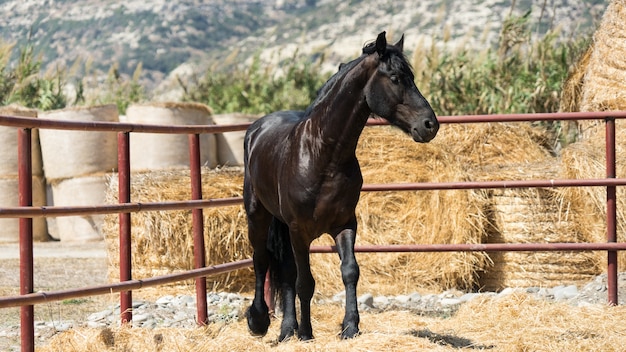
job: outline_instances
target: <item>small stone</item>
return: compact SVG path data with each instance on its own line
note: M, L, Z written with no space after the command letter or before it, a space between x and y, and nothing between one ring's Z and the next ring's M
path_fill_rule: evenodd
M459 304L463 302L459 299L457 298L444 298L440 300L440 304L443 306L451 306Z
M374 306L374 298L372 294L366 293L368 294L361 295L357 300L359 304L364 305L368 307L373 308Z

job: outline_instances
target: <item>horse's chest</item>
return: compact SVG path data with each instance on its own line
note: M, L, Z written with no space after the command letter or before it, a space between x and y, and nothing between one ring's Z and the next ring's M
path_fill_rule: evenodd
M320 224L326 224L330 226L340 226L344 224L353 216L355 208L358 202L362 183L362 179L359 172L358 174L340 174L333 177L328 177L316 184L312 184L307 187L296 188L289 190L287 197L290 199L293 219L304 219L313 223Z

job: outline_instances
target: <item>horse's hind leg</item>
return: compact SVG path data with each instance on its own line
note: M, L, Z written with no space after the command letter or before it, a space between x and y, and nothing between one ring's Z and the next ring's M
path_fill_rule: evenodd
M264 299L264 287L266 274L270 264L270 255L266 246L270 222L272 217L270 213L258 203L254 202L249 195L244 201L248 219L248 236L253 249L253 260L255 276L255 293L253 301L246 314L249 329L252 334L257 335L265 335L270 325L270 319L267 305Z
M272 227L274 231L269 236L280 236L281 250L279 256L281 259L277 269L277 273L272 275L278 275L278 281L273 283L280 286L281 294L281 308L283 312L279 341L283 341L293 336L298 327L298 322L296 316L295 302L296 290L296 277L297 275L296 266L289 236L289 227L285 224L274 218Z
M356 289L360 273L359 267L354 254L354 247L356 235L356 220L354 220L344 229L335 235L335 241L341 261L341 268L342 278L346 291L346 303L344 321L343 319L341 338L352 338L359 334L359 321L360 321L357 303Z
M314 338L312 332L310 304L313 296L315 285L315 281L310 270L309 249L310 243L305 241L298 241L300 238L298 234L291 232L292 246L297 270L296 291L300 301L300 324L298 328L298 337L302 340L309 340Z

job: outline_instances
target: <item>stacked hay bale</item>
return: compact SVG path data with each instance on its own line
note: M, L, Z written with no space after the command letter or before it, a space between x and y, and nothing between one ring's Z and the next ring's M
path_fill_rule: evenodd
M17 149L18 129L13 127L0 126L0 161L0 206L15 207L19 206L18 183L18 153ZM46 204L46 197L45 180L43 172L38 130L34 129L31 134L32 142L31 146L32 152L32 193L34 206L42 206ZM0 223L0 242L17 242L19 238L19 219L1 218ZM18 106L12 105L0 108L0 115L37 118L37 111ZM37 241L44 241L49 239L45 218L39 217L33 219L33 239Z
M236 131L230 132L216 134L215 139L216 139L217 157L218 165L223 166L243 166L243 142L245 134L245 131ZM236 113L226 114L214 115L213 118L216 124L220 125L224 125L245 123L249 123L254 121L260 117L259 115Z
M41 129L40 134L43 163L46 177L50 187L48 204L56 206L67 206L98 205L104 202L106 190L106 175L117 170L117 138L115 132L89 132L48 129ZM63 216L55 218L51 217L47 218L50 235L54 238L63 241L89 241L102 240L103 215L86 215L84 216ZM69 108L41 113L42 118L65 121L95 121L118 122L118 113L116 105L104 105L102 106Z
M534 128L530 123L497 123L450 126L455 132L441 138L454 144L453 151L460 163L464 163L470 170L472 181L539 179L556 179L559 173L558 160L550 154L553 137L542 128ZM485 210L487 221L484 243L536 243L581 242L586 240L574 224L569 204L560 197L558 189L523 188L519 189L497 189L487 190L489 201ZM489 290L499 290L506 287L553 286L564 284L583 284L599 272L592 254L576 252L495 252L489 254L491 262L480 274L479 287Z
M180 168L189 168L189 147L187 134L132 133L130 137L130 151L131 171L141 171ZM136 104L129 106L122 121L131 123L161 125L214 125L210 108L205 105L197 103L155 102L154 103ZM215 136L211 134L201 134L200 141L201 164L212 168L217 165L217 157Z
M133 278L138 279L194 268L193 249L192 218L191 211L185 210L175 211L141 212L131 214ZM203 209L203 215L207 265L219 264L251 257L251 249L248 244L245 212L242 205ZM132 174L131 180L131 201L136 202L157 202L187 200L191 197L190 171L171 169ZM202 191L204 199L242 196L243 171L239 168L213 170L202 168ZM109 275L112 280L119 280L119 236L118 215L105 215L104 231L109 261ZM219 290L239 291L251 288L254 279L250 268L209 278L209 290ZM106 201L115 204L118 200L118 181L116 177L110 177Z
M626 21L626 0L613 0L609 5L593 38L593 43L579 62L576 69L566 82L567 92L580 92L579 94L567 93L561 106L564 111L595 111L626 110ZM600 119L591 121L579 121L581 133L580 141L566 147L562 152L562 166L561 177L585 179L594 178L604 178L606 174L605 135L605 124ZM586 187L584 188L566 188L561 190L561 196L571 204L577 215L574 219L577 227L591 242L606 242L606 190L601 187ZM624 120L616 120L616 145L617 177L625 177L622 166L626 159L626 129ZM623 188L618 186L617 191L618 241L625 241L626 200ZM626 252L619 252L619 270L626 270ZM605 252L596 252L597 261L605 267L606 257Z

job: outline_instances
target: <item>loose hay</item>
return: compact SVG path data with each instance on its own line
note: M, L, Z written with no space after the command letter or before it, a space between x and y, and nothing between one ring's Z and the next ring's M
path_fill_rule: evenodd
M279 333L279 321L274 320L267 335L261 339L248 334L245 318L229 324L214 324L193 329L168 328L158 329L136 328L72 329L57 335L46 345L38 348L40 352L57 351L71 351L75 352L108 350L137 351L307 351L455 351L461 349L479 349L508 352L527 351L565 352L576 351L621 351L626 343L626 327L621 323L626 310L623 306L613 307L598 305L586 307L574 307L566 303L557 303L537 300L525 294L514 294L492 298L480 297L464 304L452 317L424 317L405 311L392 311L375 314L367 312L361 314L362 335L350 340L341 340L337 337L340 327L342 316L335 305L313 305L312 310L313 325L317 338L306 343L294 340L278 344L274 341Z

